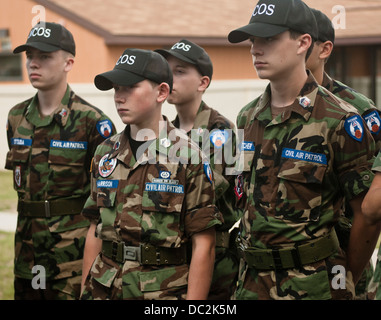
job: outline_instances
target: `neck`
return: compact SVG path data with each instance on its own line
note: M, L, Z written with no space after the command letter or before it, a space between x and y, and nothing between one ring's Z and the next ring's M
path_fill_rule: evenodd
M54 89L46 90L39 90L37 94L38 94L39 104L39 111L42 116L46 116L50 115L59 107L67 89L67 83L63 83L57 88L56 86Z
M324 77L324 67L321 69L317 70L313 72L312 72L314 77L316 81L319 85L322 85Z
M179 119L179 129L183 129L187 132L191 130L193 128L196 117L202 100L201 101L201 98L188 103L179 105L176 105L177 114Z
M283 79L278 81L271 81L271 104L276 107L285 107L291 105L299 94L305 83L308 77L308 76L304 68L303 71L297 73L295 72L290 75L287 79Z

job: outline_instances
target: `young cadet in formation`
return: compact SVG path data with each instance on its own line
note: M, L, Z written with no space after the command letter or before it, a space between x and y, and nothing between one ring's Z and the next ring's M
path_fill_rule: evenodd
M331 78L325 71L324 67L332 52L335 40L335 31L329 18L321 11L311 8L316 20L318 28L318 37L315 43L311 54L307 60L307 67L312 73L318 84L323 86L332 93L355 107L363 118L375 141L376 145L376 156L381 147L381 123L380 112L370 99L339 81ZM378 285L377 282L372 281L373 271L372 261L370 260L364 271L362 276L356 286L356 299L373 299L376 293ZM345 204L345 213L335 227L341 247L346 251L349 238L351 222L353 215L349 204Z
M215 226L221 224L221 215L214 203L214 185L211 168L203 157L199 148L183 133L172 125L161 113L162 106L172 89L173 78L168 63L158 52L136 49L126 49L112 70L95 77L95 86L101 90L115 89L114 98L118 113L126 127L123 132L107 140L98 147L92 164L92 191L82 213L92 222L86 241L84 258L82 299L207 299L212 276L215 254ZM187 245L189 241L193 244L191 257L187 256Z
M223 216L224 223L216 228L216 257L212 283L208 299L217 300L225 300L230 299L235 286L238 269L238 259L235 248L235 233L228 233L238 220L240 215L234 207L235 202L234 189L234 176L226 171L228 167L234 165L233 157L235 150L235 125L216 110L209 107L202 99L203 95L209 86L213 75L213 67L211 59L204 49L191 41L183 39L172 46L171 50L154 50L161 54L167 59L173 74L173 89L166 101L175 105L177 112L176 118L172 123L178 128L184 130L192 140L198 144L208 158L214 175L216 194L216 204Z
M236 179L236 185L244 215L241 220L239 241L242 256L240 265L238 286L233 298L241 299L353 299L354 287L373 252L380 230L378 225L366 219L361 210L361 202L372 181L373 176L371 169L375 148L374 141L363 120L353 107L318 85L311 73L306 71L306 61L318 33L314 15L305 3L299 0L260 0L255 8L248 25L230 32L228 38L230 42L235 43L250 39L254 66L259 77L271 81L264 93L242 109L237 118L237 129L244 129L244 141ZM353 210L354 219L346 255L339 245L334 228L341 214L345 197L349 202Z
M375 223L381 224L381 199L380 195L381 187L381 152L380 150L374 162L372 169L375 173L375 176L372 183L370 188L363 201L362 205L362 209L369 219ZM381 291L379 287L381 280L381 248L379 248L377 256L377 260L372 279L369 284L368 291L368 295L372 295L370 297L376 300L381 300Z
M40 22L31 29L26 43L13 50L15 54L26 50L26 63L27 73L32 86L38 90L35 96L13 107L8 114L7 133L9 149L6 160L6 169L13 170L14 176L13 183L18 195L18 218L15 236L14 285L15 299L70 299L79 298L80 290L83 250L89 222L80 214L90 191L90 164L97 145L115 133L115 126L105 114L76 95L67 83L67 74L73 68L75 52L75 44L72 34L64 27L56 23Z

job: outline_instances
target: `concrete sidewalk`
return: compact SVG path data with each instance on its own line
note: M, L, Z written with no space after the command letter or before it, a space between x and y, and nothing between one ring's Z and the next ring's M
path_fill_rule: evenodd
M0 230L2 231L11 232L15 232L17 221L17 213L5 212L0 212Z

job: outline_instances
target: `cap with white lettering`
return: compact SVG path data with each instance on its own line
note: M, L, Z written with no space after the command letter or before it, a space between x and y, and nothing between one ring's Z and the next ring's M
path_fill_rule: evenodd
M63 26L59 24L50 22L41 22L41 21L32 28L30 32L26 43L15 48L13 53L19 53L26 50L30 47L35 48L44 52L53 52L59 50L63 50L69 52L75 56L76 50L74 39L70 31Z
M144 80L147 79L160 84L164 82L168 84L172 92L173 80L172 73L166 59L158 53L150 50L134 49L126 49L117 61L113 70L97 75L94 80L95 85L98 89L103 91L112 89L114 84L122 86L129 86Z
M171 55L181 60L189 63L195 65L203 76L208 76L211 80L213 73L213 65L211 60L209 56L205 50L201 47L194 43L186 39L183 39L172 46L169 50L160 49L154 50L161 54L165 57Z
M317 24L313 14L309 7L301 0L260 0L257 4L248 25L239 28L230 32L227 39L232 43L237 43L246 40L251 36L261 37L265 38L274 36L288 30L293 30L297 32L310 34L313 39L317 40L318 30Z
M311 8L316 20L318 28L318 35L317 40L321 41L322 42L331 41L333 44L335 40L335 31L332 23L328 16L326 15L322 12L316 9Z

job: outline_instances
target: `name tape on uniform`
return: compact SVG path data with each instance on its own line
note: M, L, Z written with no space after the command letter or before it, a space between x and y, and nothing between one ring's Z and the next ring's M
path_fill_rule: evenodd
M15 138L12 138L11 141L11 145L26 146L31 146L32 144L32 139Z
M287 158L306 161L311 162L322 164L327 164L327 158L325 154L321 154L305 151L286 148L285 147L282 151L282 156L283 158Z
M117 188L119 183L119 180L98 180L97 183L97 188Z
M55 140L51 140L50 147L56 148L69 149L74 149L87 150L87 142L85 141L67 141Z

